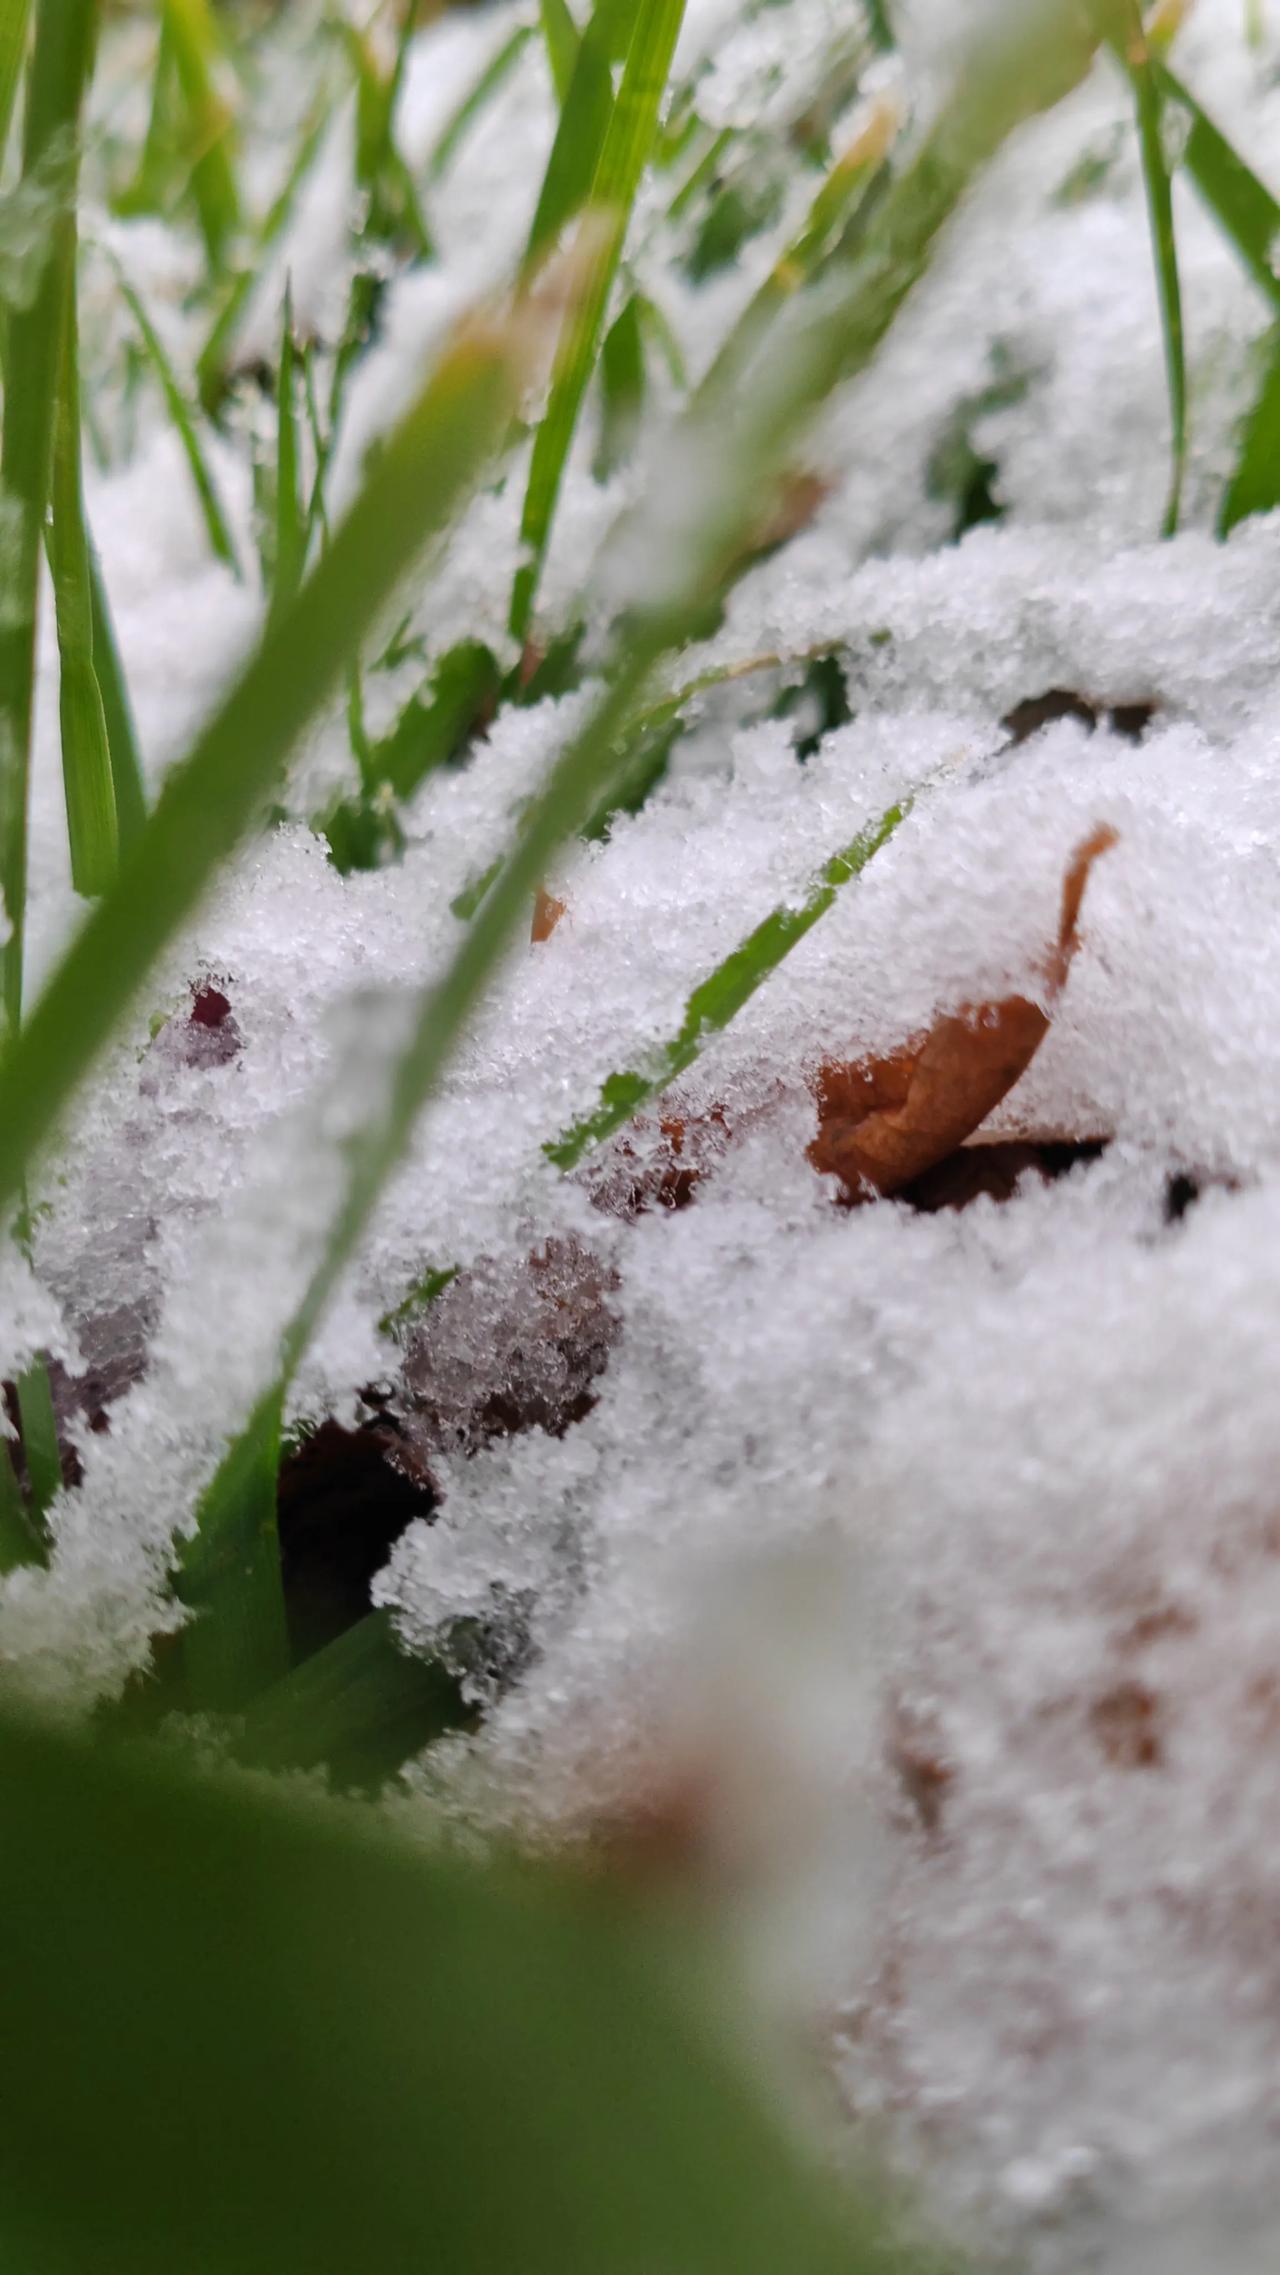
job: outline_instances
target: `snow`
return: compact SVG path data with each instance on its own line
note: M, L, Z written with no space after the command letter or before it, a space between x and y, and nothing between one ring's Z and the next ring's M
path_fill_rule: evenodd
M568 910L549 942L513 951L441 1084L290 1393L292 1418L347 1417L395 1362L377 1322L426 1268L466 1267L410 1342L397 1397L443 1505L404 1536L377 1588L407 1644L457 1665L485 1716L406 1773L411 1802L539 1843L581 1838L687 1770L702 1793L704 1865L734 1889L763 1996L803 2023L857 2132L885 2142L946 2230L1056 2269L1128 2274L1200 2231L1271 2264L1280 2124L1278 1344L1280 1340L1280 517L1211 534L1269 308L1183 180L1176 187L1193 397L1186 529L1158 543L1169 470L1162 351L1138 163L1120 74L1104 65L1057 111L1023 129L972 195L880 359L830 407L809 449L831 484L813 524L744 577L718 630L670 662L669 685L756 665L693 699L664 783L604 841L565 852L547 882ZM432 774L407 808L403 860L341 879L309 820L355 777L341 711L318 723L289 778L284 821L253 839L165 962L42 1177L31 1264L5 1259L0 1331L9 1374L38 1348L93 1365L106 1320L135 1356L106 1435L76 1424L85 1481L56 1502L52 1567L0 1583L0 1669L68 1709L115 1695L177 1618L166 1572L225 1444L255 1405L343 1187L350 1138L388 1082L411 1007L463 937L453 902L480 878L593 699L590 689L497 715L468 765ZM100 220L85 232L85 334L105 433L88 493L152 783L180 753L259 629L263 596L211 561L185 463L153 394L126 401L107 242L190 369L192 251L178 228ZM1111 1141L1103 1157L953 1215L886 1202L845 1213L806 1163L818 1064L890 1051L937 1015L1032 986L1073 847L1102 822L1119 840L1088 886L1080 950L1045 1048L995 1118L996 1133ZM737 1132L688 1209L623 1220L541 1149L681 1026L689 993L776 905L796 903L829 856L913 790L908 819L677 1088L681 1113L724 1107ZM381 331L353 387L335 476L345 496L454 316L518 258L555 120L535 37L426 200L441 259L389 281ZM679 55L707 126L740 125L777 154L849 11L697 0ZM597 643L628 557L612 535L625 507L696 516L699 470L663 449L675 388L659 380L640 458L597 486L590 413L574 452L539 609L544 633L583 609ZM504 646L527 450L515 450L405 605L430 657L466 637ZM627 260L698 372L802 216L816 181L788 160L782 212L729 269L695 287L667 197L646 192ZM246 361L274 340L284 274L306 324L331 340L351 275L350 116L340 113L244 323ZM1276 47L1248 51L1237 0L1200 0L1174 50L1179 72L1265 173L1280 111ZM417 164L526 10L450 12L415 43L401 111L404 146ZM54 644L44 623L33 833L31 968L47 973L74 924L58 783ZM838 655L852 712L801 766L777 698L817 648ZM959 431L990 461L1002 519L955 542L938 447ZM921 109L964 10L907 10L901 81ZM209 446L244 561L254 559L244 436ZM1096 707L1013 745L1000 721L1052 688ZM255 165L276 181L300 107L266 93ZM504 1390L552 1425L485 1441L476 1412ZM212 985L231 1006L225 1047L197 1046L191 992ZM370 715L385 724L420 673L367 674ZM1182 1222L1166 1206L1173 1175L1203 1188ZM1153 706L1136 742L1104 713ZM299 52L279 31L282 88Z

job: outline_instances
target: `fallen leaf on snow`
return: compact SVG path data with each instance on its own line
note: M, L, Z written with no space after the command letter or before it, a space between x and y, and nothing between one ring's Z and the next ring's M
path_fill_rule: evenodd
M850 1199L895 1193L954 1152L982 1123L1025 1072L1046 1034L1077 945L1080 909L1092 865L1117 839L1106 825L1095 831L1076 851L1065 875L1058 938L1044 961L1042 1001L1016 995L942 1015L929 1030L886 1057L823 1066L816 1082L820 1129L807 1154L816 1170L839 1177Z
M567 910L567 903L550 894L544 887L539 887L536 896L531 927L531 944L540 944L550 939Z

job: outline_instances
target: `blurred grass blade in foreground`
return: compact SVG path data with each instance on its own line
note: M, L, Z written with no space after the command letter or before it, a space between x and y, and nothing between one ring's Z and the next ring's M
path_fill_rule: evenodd
M429 2268L464 2275L855 2275L896 2263L872 2211L835 2193L806 2167L734 2068L693 1967L596 1888L500 1863L478 1870L420 1842L397 1841L369 1812L321 1810L292 1794L229 1782L137 1745L126 1751L0 1720L0 1928L6 1953L5 2046L12 2082L0 2161L0 2258L19 2275L370 2275Z

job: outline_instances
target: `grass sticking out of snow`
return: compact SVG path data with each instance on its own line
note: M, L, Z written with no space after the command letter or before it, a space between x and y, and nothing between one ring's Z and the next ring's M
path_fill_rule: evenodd
M797 907L775 909L691 995L679 1030L644 1070L616 1073L603 1084L598 1107L543 1147L547 1156L558 1168L569 1170L661 1094L698 1059L711 1037L723 1030L834 903L841 888L859 874L894 833L911 808L908 800L889 808L877 823L828 860L811 890Z
M585 191L586 273L581 293L567 312L547 407L536 434L521 525L521 541L527 555L518 569L512 594L510 630L522 642L529 628L565 467L600 344L608 300L621 258L631 211L656 134L660 107L684 13L683 0L637 0L621 82L601 138L599 158ZM560 184L553 213L536 216L529 254L535 261L579 201ZM579 134L576 80L561 115L561 138L576 148ZM578 62L589 48L584 40Z
M475 481L509 418L527 371L531 335L527 318L480 322L461 333L377 462L364 491L295 604L277 623L184 764L173 772L111 895L100 903L0 1067L0 1194L14 1198L29 1160L160 952L259 813L295 740L319 708L409 564Z
M27 823L36 644L36 603L42 530L48 496L61 352L61 331L74 252L73 207L80 113L90 61L94 14L87 0L55 0L39 14L27 99L23 147L23 180L35 184L57 159L58 192L46 209L42 261L32 303L10 312L6 352L3 437L0 447L0 514L4 523L3 588L0 592L0 885L10 932L3 951L3 1010L6 1036L11 1042L21 1025L27 884Z

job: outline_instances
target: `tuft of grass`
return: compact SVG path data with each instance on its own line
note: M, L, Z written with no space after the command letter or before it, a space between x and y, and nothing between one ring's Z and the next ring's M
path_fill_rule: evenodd
M760 489L778 474L796 437L839 379L864 366L926 268L932 243L975 171L1020 120L1079 79L1093 52L1073 12L1062 7L1044 19L1057 38L1024 46L1025 34L984 59L979 83L965 82L880 211L878 243L856 262L842 289L809 310L779 360L772 390L756 389L717 469L720 487L707 490L707 526L655 554L668 562L667 583L626 620L597 707L559 756L524 814L510 849L487 877L474 916L443 975L424 991L384 1103L346 1147L346 1182L309 1285L283 1337L280 1388L287 1387L408 1143L420 1113L562 843L581 830L628 762L630 730L654 666L687 636L689 621L721 598L750 557L748 537L758 521ZM902 818L897 807L867 836L835 858L800 911L777 911L696 997L672 1051L693 1050L710 1022L728 1019ZM644 1100L636 1085L647 1076L626 1076L600 1109L617 1128ZM575 1159L598 1134L590 1127L556 1142ZM210 1614L234 1623L235 1597L213 1604ZM681 499L666 501L680 531ZM695 433L706 424L689 414Z
M456 337L401 425L379 454L357 502L292 607L279 618L184 762L173 770L111 893L98 904L50 981L22 1036L11 1039L0 1061L0 1206L16 1197L29 1162L157 958L259 813L296 739L327 698L420 548L447 523L506 430L535 353L537 328L520 312L508 319L475 320Z

